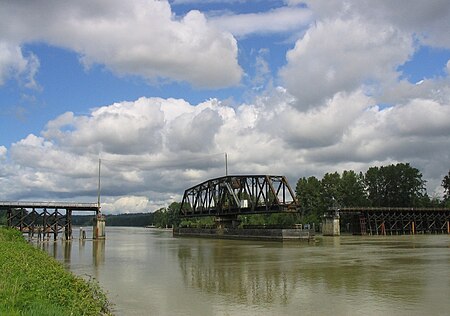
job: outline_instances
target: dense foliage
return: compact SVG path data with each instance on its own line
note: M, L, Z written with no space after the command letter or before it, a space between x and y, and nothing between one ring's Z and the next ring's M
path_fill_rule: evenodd
M109 314L108 301L96 282L88 282L66 271L63 266L45 253L29 244L24 240L20 232L14 229L0 228L0 315L96 315Z
M443 206L441 201L437 199L430 199L426 192L425 183L419 170L406 163L400 163L386 166L368 168L365 174L352 171L345 171L341 174L337 173L326 173L320 180L315 177L304 177L299 179L296 186L296 194L302 209L304 217L313 222L318 222L320 217L327 208L333 207L371 206L376 207L434 207ZM443 181L444 190L446 184L450 189L450 173ZM449 192L446 188L447 199Z
M446 176L445 176L442 182L442 186L444 189L444 200L449 208L450 206L450 169L448 173Z
M106 221L108 226L129 226L142 227L154 224L153 223L154 213L135 213L112 215L106 215ZM94 215L72 215L72 224L75 226L89 226L93 225Z
M0 226L8 224L7 223L6 210L0 210Z
M153 213L153 224L157 227L165 228L170 227L176 227L180 225L181 221L180 215L180 211L181 203L177 202L172 202L167 208L163 208L159 209Z

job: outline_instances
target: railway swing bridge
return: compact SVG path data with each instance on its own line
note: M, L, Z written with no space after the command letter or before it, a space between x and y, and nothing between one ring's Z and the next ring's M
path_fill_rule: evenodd
M241 175L237 176L227 176L209 180L190 188L185 191L181 205L181 216L186 218L191 217L215 216L217 221L229 223L236 221L239 215L252 214L262 214L286 212L297 212L298 206L295 195L284 176L256 175Z
M236 227L239 223L238 215L281 213L301 213L305 211L299 203L285 176L259 175L237 175L216 178L201 183L186 190L182 200L180 212L182 217L186 218L210 216L215 217L217 228ZM357 207L346 207L336 208L325 210L322 223L322 230L325 235L340 235L340 216L350 218L351 224L351 233L359 235L389 235L431 233L439 233L450 234L450 209L446 208Z

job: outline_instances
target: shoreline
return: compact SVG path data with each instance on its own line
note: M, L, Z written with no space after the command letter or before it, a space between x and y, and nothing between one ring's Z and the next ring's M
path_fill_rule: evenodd
M20 232L14 229L0 227L0 264L2 268L0 272L0 314L19 314L72 315L112 315L111 305L104 291L95 280L86 280L65 269L63 265L43 251L28 243Z

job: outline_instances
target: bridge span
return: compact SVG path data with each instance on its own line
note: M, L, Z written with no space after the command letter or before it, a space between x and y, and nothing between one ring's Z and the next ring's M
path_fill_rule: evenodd
M298 203L292 190L284 176L262 175L236 175L232 176L226 176L208 180L186 190L183 197L181 205L181 217L191 217L214 216L223 218L226 217L236 217L237 215L285 212L296 212L298 208Z
M64 238L68 240L72 238L72 212L93 212L95 215L94 220L96 224L94 227L94 238L100 238L104 237L104 217L100 212L100 206L96 203L51 202L14 201L0 201L0 210L6 210L7 216L7 223L8 227L14 227L24 233L28 233L31 238L36 234L38 238L42 238L52 235L55 241L59 234L63 234Z
M383 235L424 234L450 234L450 208L444 208L403 207L335 207L329 209L325 216L324 222L330 223L335 222L334 232L328 231L331 235L339 234L337 225L339 226L340 219L345 217L349 226L349 230L354 234L361 235Z

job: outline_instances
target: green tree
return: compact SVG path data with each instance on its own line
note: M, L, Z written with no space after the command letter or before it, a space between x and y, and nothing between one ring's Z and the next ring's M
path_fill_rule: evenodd
M442 181L442 186L444 189L444 199L445 201L449 201L450 199L450 169L448 173L446 176L445 175Z
M157 228L158 227L164 228L169 226L168 220L168 216L166 208L160 208L154 212L154 224Z
M323 203L326 208L333 207L337 207L343 204L343 197L341 187L341 175L337 172L332 173L326 173L321 181L322 187L322 195L321 193Z
M370 201L372 206L383 207L391 206L392 207L421 206L425 204L427 197L425 187L425 180L422 179L422 175L418 169L410 166L409 163L397 163L399 164L386 166L369 168L365 175L364 180Z
M448 173L448 174L444 176L444 177L441 184L444 190L444 198L442 204L446 207L450 207L450 169Z
M181 203L177 202L174 202L170 204L167 209L167 216L168 224L173 227L177 227L180 225L181 221L180 215Z
M341 206L347 207L356 206L367 206L369 203L364 183L364 177L362 173L356 174L353 170L347 171L347 170L342 173L339 188L340 192Z
M316 177L312 176L308 178L304 177L299 179L296 186L296 197L299 203L302 210L302 214L304 217L314 219L315 217L318 221L319 216L322 215L324 208L321 195L322 189L322 184Z

